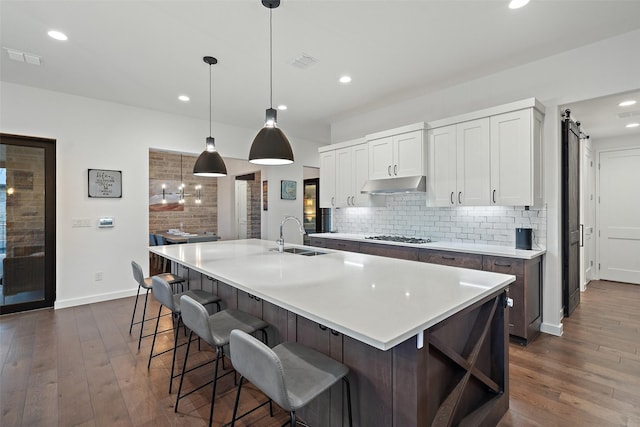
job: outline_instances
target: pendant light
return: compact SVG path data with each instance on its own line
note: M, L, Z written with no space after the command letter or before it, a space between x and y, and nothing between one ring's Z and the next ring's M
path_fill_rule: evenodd
M270 41L270 107L266 111L266 119L264 127L257 134L252 144L249 155L249 162L262 165L281 165L293 163L294 159L293 153L289 142L283 131L277 127L277 112L273 107L273 80L272 71L273 67L272 40L272 10L280 5L280 0L262 0L262 4L269 9Z
M211 66L218 63L216 58L209 56L204 56L203 61L209 65L209 106L210 136L206 138L206 149L198 157L194 165L193 174L197 176L212 177L217 177L226 176L227 172L225 164L222 158L215 148L215 140L211 135L212 118L211 109Z

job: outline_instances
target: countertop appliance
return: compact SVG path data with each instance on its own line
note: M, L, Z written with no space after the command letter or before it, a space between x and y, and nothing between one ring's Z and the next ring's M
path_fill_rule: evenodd
M397 242L417 244L431 243L433 241L429 238L421 238L400 236L388 235L377 235L365 237L365 239Z

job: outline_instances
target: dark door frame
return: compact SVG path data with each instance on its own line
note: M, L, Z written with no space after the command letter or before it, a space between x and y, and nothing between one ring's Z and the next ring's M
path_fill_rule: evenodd
M4 306L0 306L0 314L4 314L43 308L53 307L56 295L56 223L56 140L52 139L19 135L0 133L0 144L39 148L44 149L45 177L45 219L44 248L45 255L44 268L44 300L32 301Z

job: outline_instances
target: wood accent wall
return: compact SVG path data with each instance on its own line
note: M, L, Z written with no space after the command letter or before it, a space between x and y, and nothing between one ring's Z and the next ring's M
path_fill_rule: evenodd
M261 220L262 198L261 176L260 172L255 172L255 177L253 181L247 181L247 238L261 238Z
M7 169L6 186L7 191L6 204L6 244L8 257L29 255L44 251L45 199L45 189L44 150L39 148L8 145L6 149L6 162L3 166ZM14 194L9 194L10 190Z
M161 211L149 211L149 232L180 228L181 222L185 231L200 232L209 231L217 233L217 214L218 210L217 195L217 178L197 177L193 175L193 167L197 158L195 155L182 154L182 179L186 187L186 192L185 202L181 210ZM181 179L181 153L155 151L149 150L149 199L153 196L154 188L159 188L158 184L167 183L173 183L172 187L176 187ZM202 185L201 192L201 204L195 204L196 194L195 185ZM167 191L175 192L176 188L168 188Z

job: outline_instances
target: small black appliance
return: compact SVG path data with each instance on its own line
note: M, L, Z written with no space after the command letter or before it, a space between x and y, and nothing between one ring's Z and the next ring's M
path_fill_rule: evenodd
M515 240L516 244L515 245L516 249L531 250L532 248L532 228L515 228Z

